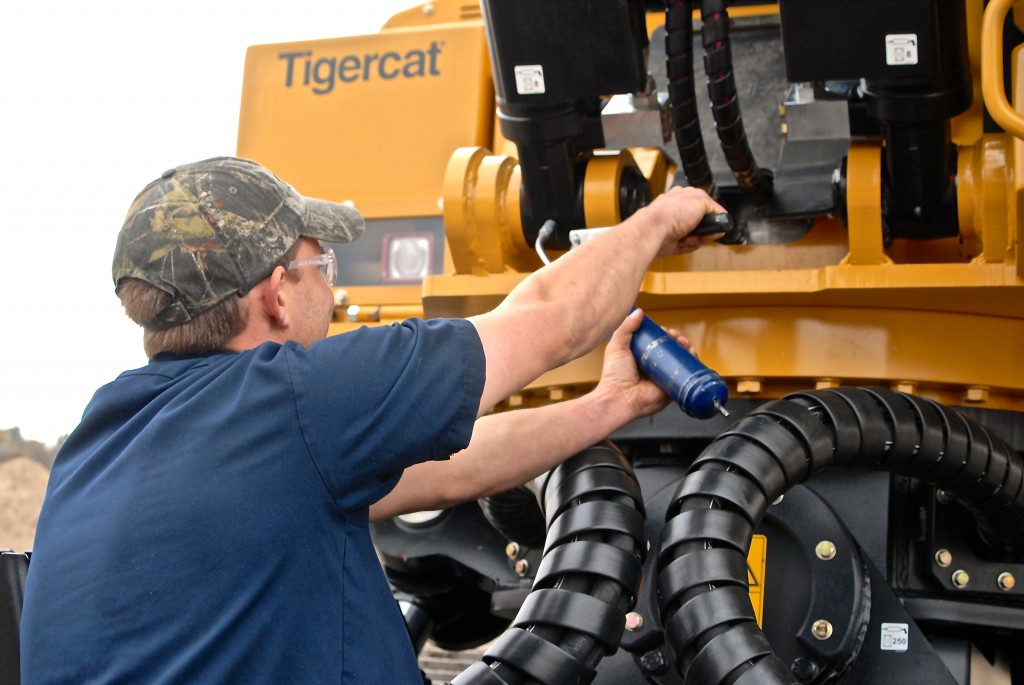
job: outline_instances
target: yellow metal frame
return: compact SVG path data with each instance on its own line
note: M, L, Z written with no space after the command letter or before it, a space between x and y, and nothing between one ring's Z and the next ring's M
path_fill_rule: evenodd
M946 240L883 242L881 219L881 141L861 140L852 143L848 153L846 222L821 217L806 236L787 245L711 245L693 254L657 260L645 278L638 301L660 324L677 327L691 338L703 358L727 378L734 396L771 397L795 388L872 383L930 395L941 401L1019 410L1024 396L1024 372L1016 351L1024 349L1024 264L1018 249L1024 234L1019 211L1024 173L1021 49L1014 50L1010 65L1003 65L1002 24L1022 0L966 0L971 71L975 80L975 104L951 123L952 140L959 146L957 189L960 236ZM370 218L443 215L447 235L444 273L426 278L422 287L344 287L331 333L400 320L408 316L467 316L493 308L541 262L522 234L519 212L520 172L513 147L498 131L484 32L477 4L440 0L395 15L378 35L252 48L248 56L238 151L268 164L305 194L352 202ZM350 84L347 101L330 103L268 82L282 50L354 53L423 49L432 40L445 40L445 55L456 56L443 83L403 83L399 89L380 82ZM584 182L586 225L614 225L619 214L617 185L625 166L635 164L659 194L674 171L662 152L651 148L597 153ZM588 390L600 375L599 351L546 375L507 402L509 407L556 401ZM984 104L1009 133L983 134ZM1002 72L1012 68L1012 104L1003 93ZM279 132L302 121L298 146ZM774 4L729 9L754 14L778 11ZM413 104L418 115L414 127L400 114ZM650 31L663 23L663 13L648 14ZM386 117L373 103L387 100ZM359 132L334 139L335 131Z
M993 119L1005 130L1017 138L1024 138L1024 119L1009 102L1004 92L1003 79L1003 24L1009 11L1018 4L1018 0L990 0L984 12L981 46L981 63L982 88L986 105Z

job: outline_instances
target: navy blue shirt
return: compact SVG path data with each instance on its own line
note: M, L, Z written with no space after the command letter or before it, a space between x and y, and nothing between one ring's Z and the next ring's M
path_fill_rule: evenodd
M368 506L392 490L405 467L429 459L444 459L468 444L483 387L485 368L482 346L472 325L462 320L410 321L400 325L361 330L323 340L309 347L268 343L250 351L189 358L157 358L100 389L56 458L40 516L27 583L21 630L22 683L421 683L409 637L374 551L368 529Z

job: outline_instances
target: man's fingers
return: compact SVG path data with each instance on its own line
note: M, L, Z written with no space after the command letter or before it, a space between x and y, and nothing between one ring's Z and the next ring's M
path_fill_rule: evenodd
M641 325L643 318L643 311L637 308L630 312L630 313L616 331L615 335L624 335L628 336L633 334Z
M672 328L667 330L669 335L692 354L696 357L697 355L696 351L693 349L692 344L688 338L676 329Z

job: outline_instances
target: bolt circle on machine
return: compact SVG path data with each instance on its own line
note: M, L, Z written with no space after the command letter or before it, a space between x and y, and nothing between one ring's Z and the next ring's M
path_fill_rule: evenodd
M832 624L826 620L821 619L814 622L811 628L812 635L819 640L825 640L831 637L833 630Z
M950 551L945 549L941 549L935 552L935 562L941 567L945 568L950 566L952 562L952 555Z
M519 555L520 549L519 544L513 541L508 543L505 549L506 556L511 559L515 558Z
M521 559L516 562L514 569L516 573L520 576L525 576L529 571L530 566L528 561L525 559Z
M632 611L626 614L625 621L625 627L627 631L634 632L638 631L643 627L644 621L643 616L636 612Z
M823 540L818 543L815 548L815 553L818 558L825 561L831 560L835 558L837 551L834 543L827 540Z
M1012 573L1004 572L997 577L997 583L1000 589L1006 591L1012 590L1015 586L1015 578Z

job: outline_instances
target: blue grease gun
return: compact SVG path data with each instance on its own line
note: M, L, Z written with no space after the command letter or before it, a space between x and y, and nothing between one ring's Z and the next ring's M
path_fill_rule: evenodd
M724 405L728 398L728 388L722 377L702 363L655 322L645 315L641 325L633 335L630 347L640 371L672 398L685 413L694 418L706 419L718 414L730 416ZM736 229L730 215L723 213L707 214L692 234L707 235L726 232L725 240ZM610 228L605 228L571 230L569 234L571 247L576 247ZM554 231L555 223L550 219L541 228L534 247L544 264L550 263L543 249L543 241Z

